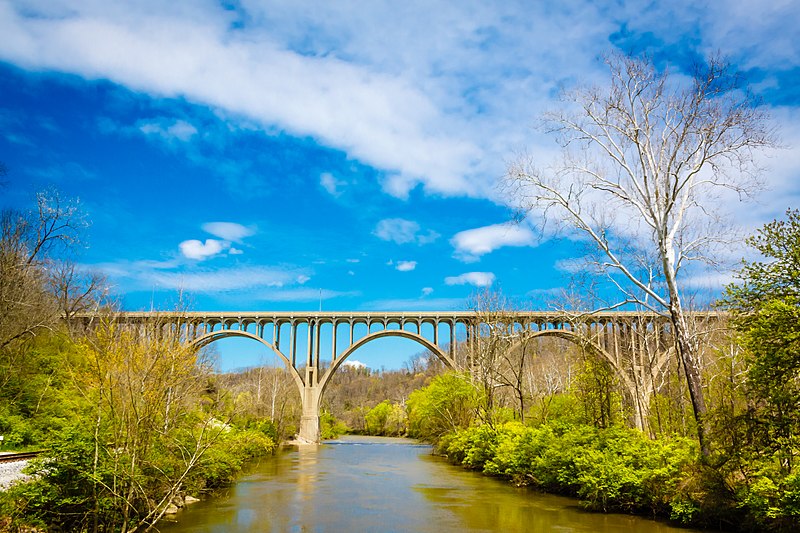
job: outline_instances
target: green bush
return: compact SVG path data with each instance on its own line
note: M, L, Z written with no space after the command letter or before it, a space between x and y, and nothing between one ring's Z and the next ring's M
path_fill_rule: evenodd
M348 431L348 427L342 422L334 417L331 413L326 410L321 410L319 422L320 424L320 439L325 440L335 439Z
M207 449L203 455L199 467L192 476L194 489L215 489L232 483L247 461L257 457L268 455L274 452L277 446L274 440L259 429L238 430L233 427L229 432Z
M472 383L467 375L452 372L436 376L428 386L417 390L410 394L407 404L409 435L431 442L437 443L442 436L450 432L469 427L473 423L480 401L480 392Z
M495 429L485 425L468 428L442 438L440 449L452 460L469 468L481 469L487 474L506 477L518 485L530 485L552 491L579 496L589 508L603 510L644 510L667 513L683 468L695 459L697 451L693 441L686 439L652 441L638 431L617 427L598 429L593 426L572 426L556 423L530 427L517 422L509 422Z

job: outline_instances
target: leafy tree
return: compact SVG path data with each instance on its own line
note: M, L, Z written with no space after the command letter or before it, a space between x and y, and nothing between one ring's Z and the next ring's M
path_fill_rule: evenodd
M388 400L385 400L377 405L365 415L365 420L366 432L371 435L398 436L404 434L406 430L406 415L403 407Z
M409 397L407 405L409 424L409 433L413 436L435 442L445 433L470 426L476 418L478 408L483 402L479 389L475 387L468 376L460 373L451 372L435 377L428 386L413 392Z
M774 454L787 474L792 473L800 445L800 210L789 210L785 220L769 222L746 241L764 257L763 261L745 262L740 272L741 284L728 287L727 301L734 314L734 325L741 334L741 341L749 354L749 368L747 374L747 385L751 402L749 417L755 431L751 433L757 448Z

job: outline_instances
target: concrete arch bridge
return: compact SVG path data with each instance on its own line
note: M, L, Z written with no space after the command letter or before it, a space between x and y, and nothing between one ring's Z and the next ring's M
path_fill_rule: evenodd
M668 318L651 313L631 312L600 312L578 317L544 312L517 312L498 318L476 311L402 312L123 312L114 317L118 323L134 327L152 322L179 328L183 339L199 348L227 337L247 337L263 344L280 358L293 377L300 393L303 408L298 440L311 443L319 442L319 411L322 397L335 372L357 349L376 339L387 337L401 337L415 341L435 355L451 369L468 370L480 363L482 341L502 324L503 335L515 338L510 347L538 337L555 337L578 344L607 362L635 401L634 423L643 429L648 415L649 400L655 389L655 378L668 362L671 352L672 342ZM703 313L702 320L714 319L717 315ZM93 317L87 315L84 319L90 323Z

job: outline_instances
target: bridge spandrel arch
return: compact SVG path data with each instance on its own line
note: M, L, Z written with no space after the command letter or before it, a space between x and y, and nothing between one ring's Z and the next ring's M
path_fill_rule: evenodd
M285 366L292 376L301 393L304 387L304 383L297 369L291 363L291 362L277 347L258 336L249 332L236 329L224 329L206 333L190 341L190 345L200 349L216 341L228 338L232 338L236 337L253 339L269 349L282 360Z
M370 333L350 344L331 364L320 377L318 385L321 397L339 367L357 350L370 342L380 338L393 337L397 337L409 339L415 341L423 347L433 353L447 365L451 369L456 368L455 362L452 357L436 344L421 335L401 329L386 329Z

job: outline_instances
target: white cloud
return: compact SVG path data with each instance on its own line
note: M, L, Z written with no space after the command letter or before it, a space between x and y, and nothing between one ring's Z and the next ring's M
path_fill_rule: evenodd
M399 271L404 272L413 271L417 265L417 261L398 261L395 268Z
M352 359L346 359L342 364L343 366L357 369L366 368L366 364L360 361Z
M490 272L469 272L456 276L446 277L444 281L446 285L463 285L467 284L476 286L477 287L487 287L492 285L495 280L495 275Z
M239 242L244 238L255 234L255 228L242 225L237 223L229 222L209 222L204 224L200 227L208 233L227 241Z
M453 236L450 242L455 247L455 257L467 262L476 261L482 256L504 246L534 246L536 242L535 234L526 225L508 224L498 224L462 231Z
M213 257L224 251L231 255L240 255L244 253L241 249L232 247L232 242L241 242L242 238L255 234L254 228L244 226L240 224L228 222L210 222L202 225L201 229L221 239L206 239L204 242L196 239L191 239L183 241L179 244L179 249L181 254L188 259L203 260Z
M331 195L335 197L339 197L342 193L342 187L347 184L344 181L338 180L331 174L326 172L320 175L320 183L323 188Z
M428 296L434 292L434 289L430 287L425 287L422 289L422 293L423 297L427 297Z
M303 288L271 289L263 291L251 293L250 298L261 301L278 302L313 302L326 301L334 298L359 296L360 293L356 291L338 291L326 289L310 288Z
M738 281L734 272L730 271L703 271L690 274L682 280L682 284L685 288L692 289L711 289L719 291L723 290L725 286Z
M398 244L416 243L421 245L428 244L435 241L441 235L431 230L423 233L418 223L413 221L400 218L391 218L380 220L372 234L385 241L392 241Z
M303 275L301 275L296 278L297 283L301 284L301 285L306 283L307 282L311 279L309 276Z
M203 260L214 256L220 253L227 247L228 243L214 239L206 239L204 243L198 240L192 239L183 241L179 244L179 248L184 257L197 260Z
M169 290L182 290L201 293L212 293L231 292L269 287L278 288L294 284L299 274L297 270L267 267L249 267L213 270L209 271L187 270L174 270L168 271L152 267L145 262L135 262L124 266L124 270L119 269L119 265L98 265L99 269L122 282L127 278L133 285L132 289L150 289L154 287Z
M533 146L541 156L547 135L532 133L529 127L541 111L551 107L560 88L574 85L576 80L597 83L606 73L597 56L620 34L631 32L634 44L649 39L657 55L660 47L683 57L720 50L747 69L760 73L767 87L800 66L794 27L798 12L794 2L761 3L756 10L745 0L699 3L686 0L643 6L642 1L613 5L585 0L557 4L414 2L401 11L379 2L347 8L335 3L303 2L240 2L233 9L216 2L112 2L55 0L48 2L0 2L0 59L26 69L63 71L90 79L104 79L159 98L182 98L270 131L280 130L345 152L347 156L377 168L385 191L403 198L419 183L432 193L498 198L494 180L522 146ZM198 134L192 124L173 122L141 125L151 133L186 140ZM620 43L627 50L635 45Z
M467 190L465 177L481 151L471 140L448 133L442 111L426 90L390 69L343 59L339 54L318 54L292 49L282 23L273 27L267 18L281 13L279 8L262 14L255 3L242 8L252 10L241 25L237 11L212 4L146 5L86 2L66 8L58 3L17 6L3 4L0 13L0 59L39 69L54 69L95 79L103 78L158 97L183 97L194 103L219 108L270 127L275 125L295 136L312 136L323 144L346 151L351 157L376 167L408 176L413 183L423 183L435 190L456 193ZM336 29L320 20L301 19L301 11L292 15L296 23L318 25L327 32ZM307 17L316 17L315 11L328 11L299 7ZM188 135L188 130L179 128L173 135Z
M147 135L155 135L168 141L177 140L184 142L188 141L199 132L194 126L185 120L160 118L160 119L148 121L139 121L137 124L138 130Z
M388 241L393 241L399 244L403 244L413 242L416 238L416 234L420 229L419 224L413 221L397 218L387 219L379 221L373 233L380 239Z

